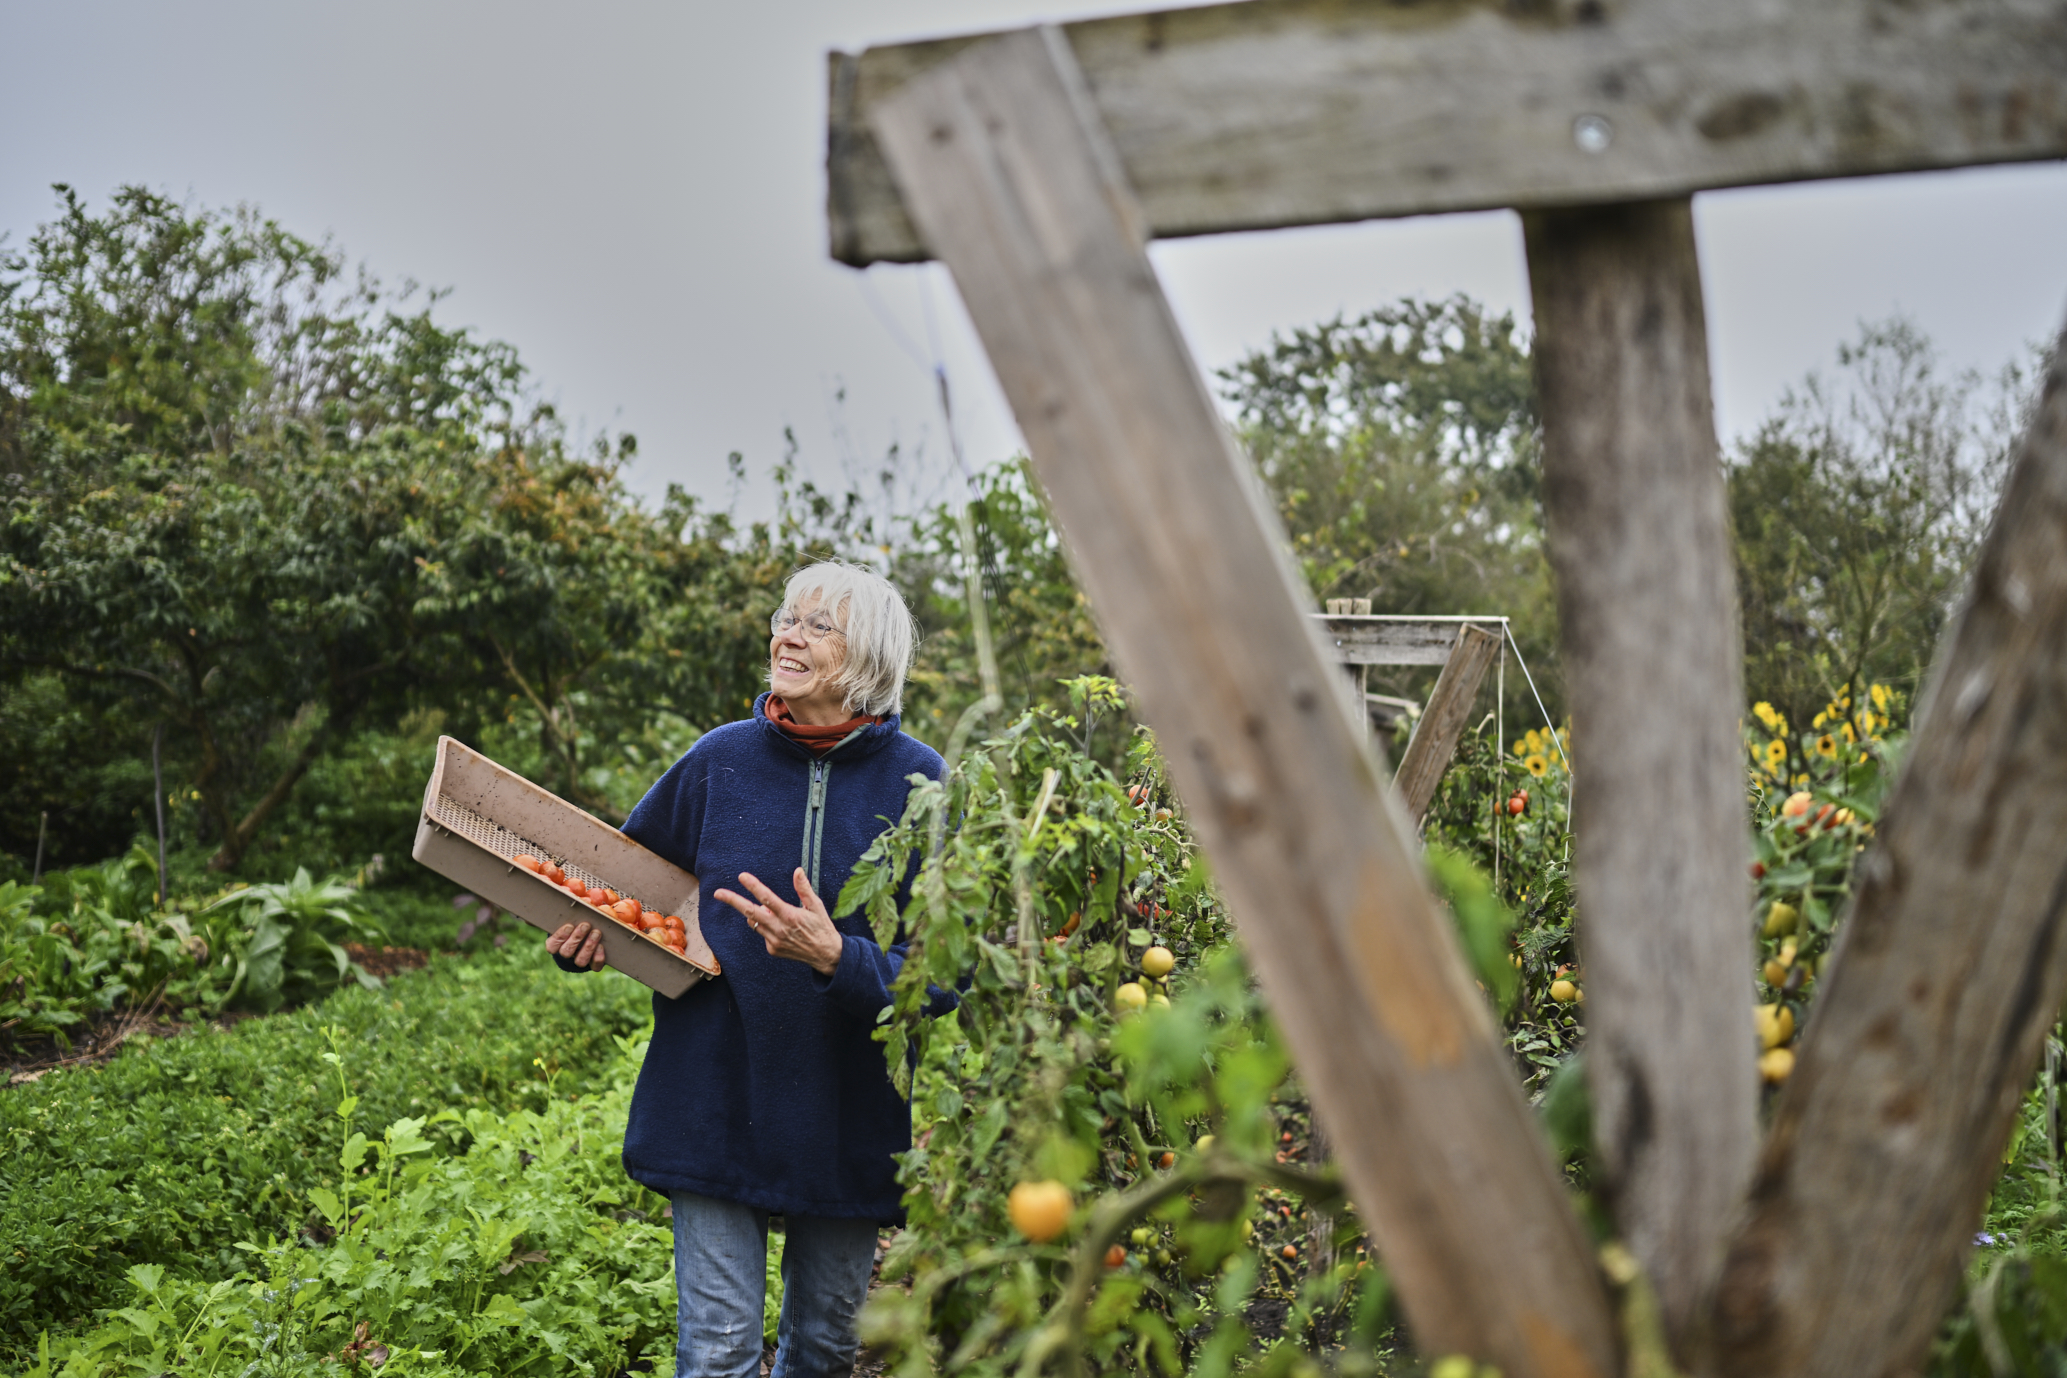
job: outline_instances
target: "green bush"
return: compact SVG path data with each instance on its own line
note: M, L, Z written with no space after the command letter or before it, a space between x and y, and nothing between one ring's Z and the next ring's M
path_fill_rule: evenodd
M170 1276L156 1264L132 1265L123 1277L130 1295L86 1332L41 1343L30 1375L157 1375L169 1372L257 1372L284 1376L336 1371L326 1356L339 1355L401 1374L616 1373L635 1355L664 1360L675 1346L670 1231L643 1190L625 1178L618 1160L628 1102L645 1044L624 1037L616 1050L596 1049L605 1086L597 1095L548 1094L538 1109L441 1111L396 1119L372 1137L356 1129L358 1101L347 1095L329 1122L320 1158L331 1186L311 1186L306 1195L320 1214L301 1239L239 1242L242 1268L230 1279ZM360 1044L338 1035L333 1088L370 1065ZM471 1144L464 1156L439 1154L436 1130L461 1128Z
M561 1069L563 1085L614 1057L612 1040L645 1026L648 995L630 980L565 981L538 944L518 938L508 950L400 976L383 992L348 987L319 1006L196 1033L130 1051L100 1068L63 1071L0 1093L0 1355L32 1344L39 1330L73 1324L128 1297L130 1267L145 1263L207 1284L250 1265L238 1243L296 1233L310 1221L308 1190L337 1180L337 1089L323 1029L336 1026L351 1046L360 1117L377 1125L440 1111L501 1110L519 1102L543 1111L547 1097L542 1071ZM444 1153L468 1143L468 1125L450 1120L431 1127L430 1140Z

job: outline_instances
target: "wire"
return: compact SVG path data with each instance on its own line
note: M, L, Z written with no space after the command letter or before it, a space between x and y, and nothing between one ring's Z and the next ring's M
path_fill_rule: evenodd
M1565 765L1568 775L1572 772L1572 765L1542 699L1511 630L1511 625L1502 619L1508 642L1514 649L1518 664L1522 669L1554 745Z

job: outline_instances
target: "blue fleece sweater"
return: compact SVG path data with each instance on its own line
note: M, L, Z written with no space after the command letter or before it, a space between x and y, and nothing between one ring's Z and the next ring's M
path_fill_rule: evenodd
M888 1078L882 1046L870 1037L904 957L903 946L879 947L861 916L835 917L845 951L830 977L796 961L772 957L738 912L711 897L720 887L747 894L738 874L749 870L786 900L796 902L792 873L801 864L831 908L864 850L903 813L913 774L939 779L944 766L937 752L900 731L898 717L866 728L816 760L763 717L764 694L751 719L721 726L703 736L644 796L623 826L627 835L700 879L699 923L724 973L672 999L656 994L654 1035L630 1107L623 1158L628 1175L662 1193L680 1189L781 1213L902 1222L893 1155L910 1148L910 1112Z

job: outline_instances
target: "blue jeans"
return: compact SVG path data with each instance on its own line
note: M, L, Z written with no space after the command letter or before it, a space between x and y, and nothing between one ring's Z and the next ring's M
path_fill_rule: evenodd
M766 1279L768 1212L679 1190L670 1196L678 1296L678 1378L759 1378ZM871 1275L878 1230L873 1221L790 1215L786 1220L778 1346L770 1378L844 1378L851 1370L857 1343L855 1324Z

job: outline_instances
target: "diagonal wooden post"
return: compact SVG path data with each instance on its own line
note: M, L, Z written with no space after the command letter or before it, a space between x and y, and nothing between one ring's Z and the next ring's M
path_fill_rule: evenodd
M1588 986L1587 1073L1593 1101L1597 1166L1620 1231L1656 1284L1675 1346L1687 1356L1720 1258L1724 1228L1749 1177L1756 1149L1756 1077L1738 632L1720 458L1713 428L1702 295L1688 200L1528 213L1524 222L1537 329L1535 357L1545 436L1543 491L1579 763L1574 780L1575 877Z
M1145 226L1058 30L1019 32L976 46L909 83L874 110L873 127L927 247L950 268L1018 419L1082 577L1207 846L1263 983L1426 1353L1474 1353L1516 1378L1613 1374L1617 1349L1598 1271L1454 937L1423 887L1408 824L1375 767L1339 672L1324 659L1271 518L1188 353L1145 251Z
M1483 678L1502 642L1496 634L1468 624L1459 628L1456 643L1429 697L1427 705L1402 757L1394 782L1408 816L1418 827L1450 763Z
M1732 1246L1717 1303L1722 1374L1874 1375L1915 1372L1955 1290L2016 1112L2067 989L2067 335L2063 335L1976 571L1969 600L1934 671L1905 764L1872 850L1859 866L1861 883L1758 1167L1748 1224Z

